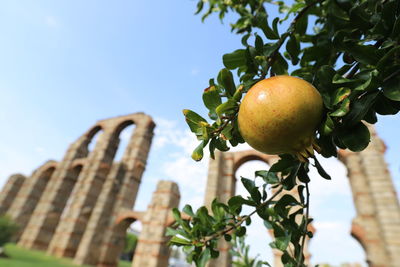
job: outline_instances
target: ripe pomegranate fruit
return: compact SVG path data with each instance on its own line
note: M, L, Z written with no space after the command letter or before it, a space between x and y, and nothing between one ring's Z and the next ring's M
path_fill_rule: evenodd
M314 143L314 138L316 129L322 119L323 105L323 101L321 96L314 86L302 79L290 76L283 75L281 76L275 76L261 81L252 86L243 99L239 109L238 118L239 129L242 136L247 143L252 147L257 150L267 154L277 154L288 153L296 155L302 161L306 161L308 157L313 155L313 146L317 151L317 147Z

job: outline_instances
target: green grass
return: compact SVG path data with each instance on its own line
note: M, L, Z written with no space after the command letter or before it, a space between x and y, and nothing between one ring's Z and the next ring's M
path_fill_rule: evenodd
M77 265L73 264L72 259L62 258L58 258L51 256L47 255L45 252L28 250L19 247L14 244L7 244L5 247L5 251L9 258L0 258L0 267L77 267ZM132 263L124 261L119 261L119 267L130 267ZM89 267L86 264L85 267Z

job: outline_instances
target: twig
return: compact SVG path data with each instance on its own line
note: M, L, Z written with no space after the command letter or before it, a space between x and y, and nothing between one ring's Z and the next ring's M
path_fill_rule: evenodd
M234 225L224 230L218 232L210 236L206 237L202 240L201 239L201 243L206 243L211 240L215 238L219 237L225 234L238 227L239 226L250 217L253 215L262 208L269 204L283 189L282 185L270 198L261 204L252 212L250 214L243 217Z
M300 251L297 261L297 263L296 267L300 267L303 259L303 252L305 244L305 240L307 235L307 230L309 214L309 201L310 195L309 190L308 183L305 183L306 193L306 201L307 199L306 208L306 219L303 231L304 231L301 244Z

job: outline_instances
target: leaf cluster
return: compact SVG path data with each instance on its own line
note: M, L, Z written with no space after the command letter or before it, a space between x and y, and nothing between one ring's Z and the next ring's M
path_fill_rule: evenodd
M238 129L237 118L242 96L257 82L269 76L288 74L302 78L313 84L323 97L324 117L314 135L324 157L337 156L337 149L347 149L357 152L366 148L370 141L370 133L367 125L376 123L379 115L397 114L400 109L400 0L296 0L289 6L284 1L260 0L199 0L196 13L202 13L202 20L215 13L224 21L227 13L236 13L237 20L231 23L232 31L242 36L241 48L221 56L224 66L215 79L210 79L208 88L203 92L203 102L207 108L210 122L193 111L183 110L188 126L200 142L191 157L196 160L201 160L204 148L208 145L212 159L215 149L223 151L244 142ZM174 211L177 221L177 228L170 230L172 244L183 246L188 253L189 259L201 267L209 258L218 257L217 239L224 236L226 240L231 240L231 232L240 238L246 231L242 223L251 223L250 216L255 213L265 221L265 226L273 232L275 238L271 246L283 252L281 260L285 267L304 265L303 249L306 236L311 237L312 233L307 230L311 220L308 215L309 191L308 163L302 163L290 155L280 155L281 159L268 170L256 172L256 177L263 179L264 185L256 186L253 180L242 178L242 182L250 195L247 199L240 196L234 196L226 204L215 201L211 204L212 214L203 206L194 214L188 205L183 210L191 219L182 219L178 210ZM266 186L283 191L279 200L267 198ZM281 16L269 20L267 9L271 5L277 5ZM331 179L314 156L314 164L322 178ZM254 207L254 213L246 215L240 215L243 204ZM298 199L284 192L296 188L299 193ZM291 20L287 29L282 31L282 22Z

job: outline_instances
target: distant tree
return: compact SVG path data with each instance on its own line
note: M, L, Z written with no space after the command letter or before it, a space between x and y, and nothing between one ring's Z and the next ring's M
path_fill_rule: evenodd
M137 235L128 232L126 235L125 240L125 244L122 256L120 257L124 260L132 261L134 253L135 250L137 245L138 239Z
M9 217L5 215L1 215L0 218L0 257L4 257L6 256L3 248L5 244L11 241L12 237L16 232L18 228L17 224L12 221Z

